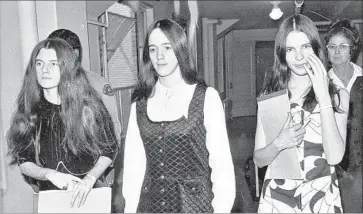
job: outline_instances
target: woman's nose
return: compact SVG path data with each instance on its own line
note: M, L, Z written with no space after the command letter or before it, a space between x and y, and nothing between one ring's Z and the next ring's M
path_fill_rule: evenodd
M44 64L42 68L43 73L48 73L49 71L49 64Z
M159 59L163 59L164 57L164 50L160 50L160 48L157 53L157 58Z
M338 45L337 48L336 46L334 50L335 54L336 54L340 53L340 49Z
M298 61L300 61L304 59L304 56L302 52L300 51L296 51L295 59Z

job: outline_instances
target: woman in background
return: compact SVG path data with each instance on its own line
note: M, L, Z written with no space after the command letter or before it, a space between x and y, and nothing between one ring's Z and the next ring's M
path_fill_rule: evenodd
M347 110L349 95L345 89L337 90L329 81L324 65L324 48L322 44L316 27L310 19L302 15L294 15L284 20L280 26L276 36L275 44L273 73L267 81L266 87L262 91L263 96L283 89L288 89L291 111L301 111L300 117L292 117L290 112L285 123L277 137L271 142L266 142L266 137L263 131L260 117L258 116L255 144L254 161L259 167L268 166L262 190L258 212L265 213L285 212L290 213L300 212L321 213L342 212L339 188L334 166L340 162L344 154L346 130ZM300 171L302 175L302 179L277 179L270 176L271 164L279 153L286 148L297 148ZM303 125L297 119L311 122Z
M348 122L346 151L342 162L338 166L337 171L339 176L340 190L342 194L342 200L344 211L350 213L359 213L363 212L362 191L362 159L363 133L362 129L363 123L362 113L363 105L361 97L362 95L362 78L357 78L362 76L362 68L354 63L357 59L361 48L361 42L358 30L354 26L349 19L336 20L331 24L325 37L328 57L332 67L328 73L329 77L335 85L341 88L345 88L350 94Z
M180 213L211 212L226 213L231 211L235 195L235 182L234 171L222 103L218 93L215 89L205 85L204 81L199 78L195 69L190 65L187 38L181 26L172 20L165 19L154 22L150 27L146 36L144 45L142 71L139 77L139 82L132 96L132 104L125 146L123 193L126 202L125 213L141 212L156 213Z
M66 41L59 39L48 39L38 43L32 52L29 63L26 69L22 86L17 101L17 107L7 134L9 150L13 164L17 163L25 177L35 184L37 191L60 189L74 191L71 206L79 206L83 205L89 192L93 186L102 186L101 176L105 170L112 162L117 151L117 144L114 132L112 120L99 95L91 86L72 48Z

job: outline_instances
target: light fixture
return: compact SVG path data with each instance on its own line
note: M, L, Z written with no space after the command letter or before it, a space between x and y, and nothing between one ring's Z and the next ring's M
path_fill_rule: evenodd
M269 15L271 19L276 20L280 19L282 17L283 13L279 7L277 6L282 2L280 1L271 1L271 4L273 4L273 7L271 13Z
M301 12L302 6L304 4L304 0L296 0L294 1L295 3L295 15L298 14L302 13Z

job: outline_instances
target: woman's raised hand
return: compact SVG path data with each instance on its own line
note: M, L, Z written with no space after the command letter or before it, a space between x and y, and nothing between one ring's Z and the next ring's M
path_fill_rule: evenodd
M305 132L306 134L305 127L302 126L302 124L291 125L292 119L291 113L288 113L288 116L279 134L275 140L273 142L275 146L279 151L289 148L295 147L301 144L303 140Z
M310 67L304 63L304 67L308 74L311 80L313 87L314 92L317 100L320 105L330 105L331 101L328 89L329 84L329 80L327 74L327 72L323 64L319 58L314 54L310 54L306 56L307 61L310 66Z

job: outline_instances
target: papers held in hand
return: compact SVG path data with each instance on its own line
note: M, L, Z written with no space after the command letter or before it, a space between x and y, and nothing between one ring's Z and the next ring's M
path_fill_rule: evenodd
M258 106L258 114L261 120L264 133L266 137L266 142L270 143L277 137L281 130L286 120L288 115L287 113L290 112L290 105L287 90L285 89L270 94L262 96L257 98ZM298 158L298 152L297 148L290 148L281 151L270 165L270 177L278 179L302 179Z
M42 191L34 194L34 213L111 213L111 187L103 187L101 188L95 188L90 191L85 202L86 203L79 207L71 207L70 204L74 191L58 190L52 190Z

